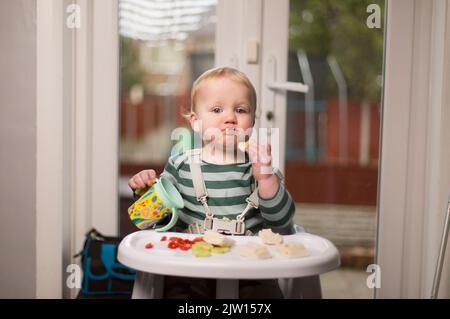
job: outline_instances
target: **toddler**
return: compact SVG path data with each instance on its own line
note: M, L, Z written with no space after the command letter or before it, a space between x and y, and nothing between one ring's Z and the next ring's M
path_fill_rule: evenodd
M179 191L184 201L184 208L180 210L178 222L171 231L202 232L206 215L208 208L216 218L235 220L247 206L247 200L256 189L258 208L253 207L245 213L245 226L246 234L256 234L262 228L281 228L291 224L295 211L295 205L290 195L277 175L272 172L270 145L260 145L256 143L238 143L248 140L255 122L256 102L256 92L248 78L240 71L226 66L205 71L194 83L191 94L191 108L187 117L194 132L202 137L202 145L198 152L201 172L207 192L206 204L199 201L194 185L189 162L192 159L187 152L170 157L161 176L170 180ZM282 297L275 280L241 281L240 298ZM155 182L156 174L154 170L150 169L139 172L129 180L129 186L134 191L148 188ZM195 278L196 283L203 285L198 291L208 291L205 295L198 294L199 297L214 295L213 280L202 281ZM167 277L166 287L171 281L180 283L181 277ZM195 291L195 285L185 282L188 288ZM166 297L170 297L170 289L166 290ZM179 292L178 297L183 298L188 297ZM183 285L175 285L180 289ZM258 295L261 291L264 295Z

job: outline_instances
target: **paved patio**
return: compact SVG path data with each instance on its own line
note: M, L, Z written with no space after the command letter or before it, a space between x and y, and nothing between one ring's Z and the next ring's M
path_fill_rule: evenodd
M367 266L373 262L375 253L376 223L376 207L332 205L302 204L297 204L296 209L295 222L304 227L306 231L327 238L335 244L341 253L341 267L334 271L321 275L321 282L323 297L331 299L366 299L373 298L373 290L368 288L366 284L367 277L372 273L366 272Z

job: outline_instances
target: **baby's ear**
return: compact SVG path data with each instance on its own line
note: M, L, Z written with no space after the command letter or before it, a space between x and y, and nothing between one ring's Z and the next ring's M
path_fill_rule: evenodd
M189 115L189 120L191 127L195 133L201 133L201 120L198 119L196 114L194 113L196 112L191 112Z

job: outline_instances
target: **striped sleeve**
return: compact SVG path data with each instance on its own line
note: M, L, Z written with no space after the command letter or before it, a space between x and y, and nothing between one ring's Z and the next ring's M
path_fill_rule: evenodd
M293 200L291 196L282 183L281 182L276 194L272 198L266 199L259 198L259 208L262 216L265 222L268 226L279 227L283 227L288 225L292 220L295 213L295 205Z
M179 165L178 161L182 161L182 159L180 155L177 155L169 157L167 164L165 166L164 170L161 174L160 177L162 177L166 178L179 190L178 180L179 176L179 172L177 168Z

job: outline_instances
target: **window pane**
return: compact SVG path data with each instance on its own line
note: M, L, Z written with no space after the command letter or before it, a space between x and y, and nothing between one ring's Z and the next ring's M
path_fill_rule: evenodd
M319 234L333 241L340 250L342 266L340 275L356 281L347 283L353 287L336 286L336 273L325 274L325 279L330 278L331 285L324 284L324 297L371 297L373 292L366 287L366 266L374 262L374 250L376 234L376 211L380 121L382 67L383 59L383 26L384 0L348 0L336 1L290 0L288 80L308 84L310 89L307 94L287 93L287 130L286 167L287 185L297 203L297 223L302 224L308 232ZM376 13L368 9L369 4L378 8L380 21L376 20Z
M182 115L189 110L190 100L190 90L193 80L206 70L214 66L215 22L216 0L187 1L153 0L119 0L120 66L120 141L119 161L120 163L121 229L122 234L134 229L125 212L132 201L131 192L127 186L127 179L143 169L152 168L161 173L175 143L171 141L171 133L177 127L185 127L187 123Z

